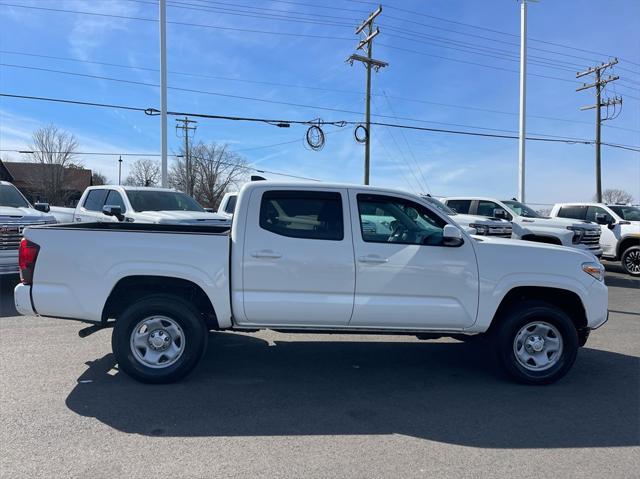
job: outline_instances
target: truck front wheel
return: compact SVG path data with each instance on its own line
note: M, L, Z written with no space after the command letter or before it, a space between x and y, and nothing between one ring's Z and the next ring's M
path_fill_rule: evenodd
M576 358L579 344L577 331L571 320L564 311L551 304L540 301L525 301L507 311L498 327L494 338L499 360L508 374L518 382L529 384L548 384L556 381L564 376L572 366Z
M179 297L166 295L152 295L143 298L130 305L116 321L112 336L112 348L120 369L135 379L146 383L168 383L176 381L189 374L195 367L203 355L206 347L207 331L204 323L192 306Z
M633 246L626 249L623 253L621 257L621 263L623 268L625 272L633 276L640 276L640 246Z

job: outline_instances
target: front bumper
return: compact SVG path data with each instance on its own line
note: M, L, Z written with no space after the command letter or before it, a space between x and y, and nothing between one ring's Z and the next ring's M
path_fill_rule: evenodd
M18 250L10 250L0 250L0 275L9 274L15 274L19 273L18 260Z
M14 288L14 301L16 309L21 315L32 316L37 314L33 307L31 299L31 285L19 284Z
M608 290L606 285L602 282L593 279L593 282L588 289L588 294L583 298L585 310L587 318L587 327L591 329L595 329L603 325L608 320Z

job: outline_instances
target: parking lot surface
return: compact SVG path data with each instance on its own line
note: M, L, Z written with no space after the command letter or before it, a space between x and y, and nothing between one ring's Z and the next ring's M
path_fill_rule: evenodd
M194 374L180 383L160 386L142 385L119 373L110 350L110 329L80 340L77 333L84 325L66 320L16 316L11 291L17 277L0 278L0 478L36 477L129 478L158 477L484 477L637 477L640 466L640 280L622 274L618 266L609 263L607 281L610 287L610 321L592 334L569 375L554 385L543 387L515 385L498 372L487 345L449 340L421 341L411 337L380 336L211 333L207 355Z

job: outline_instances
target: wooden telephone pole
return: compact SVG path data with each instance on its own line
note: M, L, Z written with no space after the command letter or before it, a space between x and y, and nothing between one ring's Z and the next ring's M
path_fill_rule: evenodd
M602 202L601 163L601 123L611 118L608 116L603 119L601 115L601 107L614 107L614 112L616 105L622 105L622 98L616 96L615 98L602 101L601 96L603 87L608 83L619 79L618 75L608 75L607 78L603 78L602 73L607 69L618 63L618 59L615 58L609 62L588 69L588 70L576 74L576 78L580 78L591 74L595 74L595 82L590 84L585 83L575 91L580 91L592 88L595 88L596 96L596 104L580 108L582 111L592 109L596 110L595 154L596 184L596 200L598 203Z
M372 52L373 40L380 32L379 28L374 29L374 19L383 11L380 5L355 31L356 35L361 34L366 28L366 36L359 43L357 50L363 49L366 45L367 57L353 53L347 60L352 66L354 61L362 62L367 68L366 85L365 122L366 133L365 144L364 185L369 185L370 167L370 139L371 135L370 120L371 79L371 71L373 67L377 71L381 68L388 66L388 63L381 61L372 58Z

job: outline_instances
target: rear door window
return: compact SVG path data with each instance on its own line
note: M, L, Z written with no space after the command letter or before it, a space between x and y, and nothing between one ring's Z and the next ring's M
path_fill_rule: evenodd
M101 211L104 204L105 199L109 190L105 189L96 189L88 192L87 197L83 205L85 209L92 211Z
M481 216L492 217L494 216L494 210L499 209L505 209L496 203L491 201L485 201L482 200L478 201L477 210L476 214Z
M447 200L446 205L451 208L456 212L460 214L468 214L470 209L471 204L471 200Z
M279 235L296 238L341 241L344 237L344 224L341 193L334 192L295 191L291 190L279 191L268 191L263 194L261 202L259 223L261 228Z

